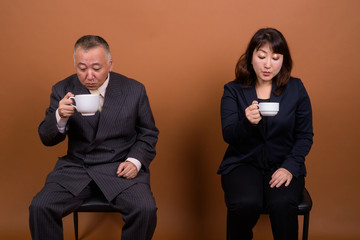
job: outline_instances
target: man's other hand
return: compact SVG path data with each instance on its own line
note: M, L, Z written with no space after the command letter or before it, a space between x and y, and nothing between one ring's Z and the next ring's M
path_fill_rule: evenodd
M118 177L123 177L127 179L132 179L136 177L138 173L137 167L132 162L126 161L124 162L122 162L119 166L117 172Z

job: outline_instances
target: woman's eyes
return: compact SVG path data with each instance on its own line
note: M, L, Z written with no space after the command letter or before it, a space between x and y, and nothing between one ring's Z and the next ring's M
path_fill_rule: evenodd
M279 57L274 57L272 59L275 61L277 61L281 58ZM263 56L258 56L258 58L263 60L264 59L267 57Z

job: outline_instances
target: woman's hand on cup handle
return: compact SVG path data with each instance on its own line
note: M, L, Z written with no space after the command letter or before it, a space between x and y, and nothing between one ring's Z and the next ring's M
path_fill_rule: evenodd
M283 184L285 183L285 187L289 186L290 183L293 177L293 176L287 169L283 168L280 168L274 172L269 183L271 188L275 188L274 187L278 188Z
M73 100L69 98L74 96L75 95L70 92L68 92L63 99L59 101L59 103L58 112L61 118L67 118L71 116L75 113L75 108L72 106L73 102Z
M258 102L255 99L250 106L245 109L245 113L246 117L250 123L256 125L260 122L262 118L258 109L258 105L257 107Z

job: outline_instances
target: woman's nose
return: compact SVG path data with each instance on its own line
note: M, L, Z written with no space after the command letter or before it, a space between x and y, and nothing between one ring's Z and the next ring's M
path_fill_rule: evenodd
M265 62L265 66L264 64L265 68L270 68L271 66L271 59L269 58L267 58Z

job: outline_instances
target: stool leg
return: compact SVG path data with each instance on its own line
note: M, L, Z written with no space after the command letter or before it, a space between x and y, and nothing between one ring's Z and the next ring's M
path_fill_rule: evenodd
M73 212L74 226L75 236L75 240L78 240L78 212L74 211L76 212Z
M303 238L301 239L305 240L308 240L309 223L309 214L311 213L308 213L304 215L303 231Z

